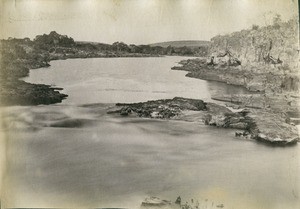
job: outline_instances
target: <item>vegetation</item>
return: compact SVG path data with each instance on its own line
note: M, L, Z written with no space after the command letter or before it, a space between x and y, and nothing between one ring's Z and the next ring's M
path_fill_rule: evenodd
M112 53L116 55L117 56L125 53L129 54L133 54L156 55L168 55L173 56L171 55L190 56L207 56L209 47L208 46L208 45L198 47L184 46L177 47L169 45L165 47L156 45L136 45L132 44L128 45L126 43L122 42L114 42L112 45L100 43L77 42L76 43L76 48L83 50L90 50L94 52L95 53Z

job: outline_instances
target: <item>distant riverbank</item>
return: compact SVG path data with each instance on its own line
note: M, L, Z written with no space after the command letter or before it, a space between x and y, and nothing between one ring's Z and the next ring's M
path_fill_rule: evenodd
M8 72L1 76L0 79L1 86L0 91L1 105L7 106L8 105L31 105L48 104L61 103L68 95L58 92L64 88L58 87L53 87L50 85L36 84L27 83L18 79L28 76L30 69L34 69L48 67L50 66L49 62L52 60L62 60L76 58L101 58L124 57L154 57L159 55L140 54L136 53L130 54L125 53L123 54L114 54L110 53L106 54L78 54L55 54L50 56L49 60L46 61L42 59L31 60L29 59L16 59L17 63L12 62L12 63L5 65L5 67L9 68ZM40 56L43 57L43 54Z
M0 76L1 86L0 91L1 105L29 105L48 104L59 103L68 96L57 91L62 87L56 88L41 84L30 84L18 79L28 76L30 69L35 69L50 66L49 62L52 60L61 60L73 58L101 58L124 57L156 57L168 55L171 56L177 55L184 56L191 56L206 55L208 47L206 41L203 46L193 47L167 47L144 45L128 45L122 42L115 42L113 45L100 43L80 42L76 42L70 37L64 36L53 31L48 35L46 34L37 36L33 41L27 38L21 39L15 39L1 40L0 44L1 56L0 63L1 67Z

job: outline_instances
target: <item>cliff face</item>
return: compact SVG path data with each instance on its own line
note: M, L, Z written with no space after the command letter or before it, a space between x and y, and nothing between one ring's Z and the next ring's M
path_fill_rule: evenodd
M285 22L278 20L271 25L263 27L256 26L254 25L251 29L235 32L231 34L213 37L211 40L210 52L211 56L211 63L214 69L219 70L222 68L229 68L239 74L243 75L247 81L243 83L243 79L238 79L240 84L245 86L250 89L262 91L274 91L278 92L287 91L299 91L299 74L298 70L299 66L299 28L298 19L295 18ZM235 80L238 76L233 76L231 80Z
M299 50L299 36L298 32L299 30L297 18L293 18L287 22L277 22L272 25L264 27L253 26L252 29L244 30L227 35L213 37L211 40L211 44L210 53L214 53L218 56L228 50L236 57L240 60L243 66L257 64L263 64L268 63L273 64L272 59L276 62L279 58L282 62L277 64L283 64L287 68L295 68L298 61Z

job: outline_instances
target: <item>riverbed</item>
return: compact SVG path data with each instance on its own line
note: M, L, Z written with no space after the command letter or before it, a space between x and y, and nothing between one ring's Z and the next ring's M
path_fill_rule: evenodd
M156 196L174 201L179 195L184 199L192 199L200 201L200 208L215 208L219 204L224 204L225 208L267 209L296 208L300 204L299 197L300 180L298 175L300 166L298 146L281 148L262 145L254 141L234 137L234 130L210 127L191 122L127 118L105 114L117 102L136 102L157 99L165 99L179 96L210 101L210 97L216 93L251 93L241 87L235 87L219 83L184 77L186 72L170 70L183 57L162 57L158 58L118 58L76 59L50 62L51 67L32 70L26 82L49 84L64 88L63 92L70 96L61 104L45 106L12 107L4 108L2 112L6 122L1 131L7 137L7 177L5 181L7 199L5 202L7 207L78 207L101 208L106 207L139 208L142 200L148 196Z

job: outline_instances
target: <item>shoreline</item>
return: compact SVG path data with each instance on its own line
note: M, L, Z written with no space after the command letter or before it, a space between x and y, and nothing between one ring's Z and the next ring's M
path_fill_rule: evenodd
M254 93L249 95L245 94L217 95L211 98L212 100L224 102L226 106L236 109L247 108L248 115L253 121L256 128L250 131L251 137L259 141L270 143L273 145L285 145L296 144L299 139L298 131L294 126L299 124L299 115L300 109L299 107L300 101L297 95L298 89L298 77L295 72L286 73L274 72L272 67L268 65L264 65L264 71L259 69L259 73L248 72L249 66L232 66L222 63L211 65L204 59L183 60L179 63L183 66L175 66L171 70L178 70L187 71L186 77L190 77L205 80L211 80L228 84L242 86ZM237 133L238 136L244 136L244 133ZM252 86L256 86L255 90Z
M270 103L276 104L278 101L278 97L274 97L272 101L269 96L265 98L263 92L254 92L253 94L245 95L228 95L216 96L212 98L213 100L225 102L225 106L219 105L215 103L206 103L201 100L203 104L208 105L212 110L200 113L186 112L181 110L183 104L176 104L180 110L174 110L167 106L162 114L164 115L151 115L154 111L157 114L157 110L150 110L150 115L149 114L149 107L142 107L139 111L145 113L140 116L138 111L134 116L150 118L185 120L191 122L199 122L208 125L226 128L240 129L242 132L236 132L235 136L250 138L277 146L284 146L295 145L299 139L297 133L297 129L290 124L286 123L287 119L286 115L283 116L274 114L276 108L272 107L271 110L266 110L266 99ZM19 95L18 105L36 105L43 104L45 105L59 103L68 96L59 92L62 88L41 84L31 84L18 79L18 82L22 83L26 88L20 88L26 92L27 88L36 90L43 93L22 96L23 94ZM126 107L129 112L136 112L127 107L129 106L142 105L151 102L162 102L163 103L169 100L155 100L157 101L152 101L129 104L116 104L116 106L121 106L122 108L116 112L123 116L128 116L129 114L124 112L124 107ZM297 108L286 105L287 110L291 112L298 112ZM172 69L186 70L186 65L173 67ZM281 110L283 99L277 106L277 110ZM226 107L231 107L234 109L240 109L241 111L234 112ZM45 67L49 66L49 63L42 63L39 67ZM278 131L275 135L273 132L279 128L285 131ZM241 110L247 108L248 113L244 115L243 110ZM280 122L272 125L272 121L279 121ZM264 118L256 117L260 115L265 115ZM63 60L64 59L54 59L50 61ZM225 83L224 81L218 80L217 82ZM176 101L179 97L172 98ZM186 99L189 101L194 101L191 99ZM82 58L73 58L77 60ZM29 96L31 100L27 100ZM201 79L205 80L203 76ZM212 69L211 74L214 72ZM251 101L249 105L249 100Z
M58 92L64 88L60 87L54 87L50 85L42 84L35 84L26 82L20 79L28 76L30 70L49 67L51 61L59 60L76 59L101 58L126 58L133 57L131 58L148 57L163 57L161 56L146 54L127 54L112 56L107 55L91 56L66 56L62 54L49 58L51 59L46 61L42 61L36 60L29 64L24 62L22 66L15 65L14 67L18 70L23 71L21 75L14 75L0 78L1 83L0 94L1 101L0 105L2 106L35 105L46 104L44 105L60 103L69 96L68 95Z

